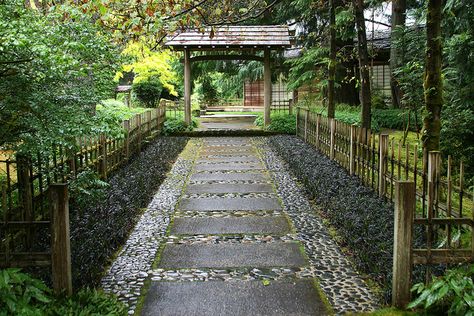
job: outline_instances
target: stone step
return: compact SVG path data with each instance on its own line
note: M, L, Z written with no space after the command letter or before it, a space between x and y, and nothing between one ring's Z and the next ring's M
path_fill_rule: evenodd
M178 209L182 211L247 211L270 210L282 210L279 200L275 198L195 198L193 199L183 198L180 203Z
M208 164L201 163L195 164L195 170L198 171L223 171L244 170L261 170L265 169L264 166L260 163L240 163L234 162L228 163L224 163L222 163Z
M305 259L302 253L298 242L271 242L267 243L231 243L209 244L198 243L192 244L167 244L164 249L158 266L161 268L171 269L192 268L222 268L245 267L301 267L307 264Z
M312 279L300 279L292 281L272 281L267 285L259 281L222 282L223 281L203 282L153 282L145 299L141 315L145 316L154 315L201 316L231 315L236 316L259 315L263 316L268 315L327 315L328 312L315 287Z
M240 217L220 218L212 217L200 218L178 217L174 219L174 223L171 229L171 234L185 234L189 235L208 234L271 234L282 235L287 233L291 230L287 219L282 216L249 216L247 217Z
M186 191L187 194L201 194L212 193L216 194L233 193L239 193L243 194L252 193L270 193L274 192L273 187L269 184L193 184L187 186Z
M203 172L201 173L196 173L190 176L190 180L193 181L253 181L264 181L268 180L268 176L264 173L259 172L245 173L215 173Z
M252 157L244 157L235 156L231 157L221 157L217 158L211 157L204 158L202 157L195 162L199 164L206 163L235 163L233 162L242 163L259 163L260 159L256 156Z

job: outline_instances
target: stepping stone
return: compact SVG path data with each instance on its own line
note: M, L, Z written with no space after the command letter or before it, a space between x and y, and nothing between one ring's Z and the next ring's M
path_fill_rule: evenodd
M236 170L261 170L265 168L259 163L222 163L208 164L204 164L200 163L202 164L196 164L195 166L195 170L200 171L215 171Z
M226 146L219 145L213 146L205 145L202 150L203 151L255 151L255 149L254 147L249 145L235 146L230 146L232 145Z
M259 315L263 316L268 315L319 315L323 316L329 314L316 289L312 279L299 279L291 281L272 281L266 286L260 281L250 281L228 282L217 281L201 282L153 282L145 299L141 315L145 316L152 315L198 316L232 315L236 316Z
M206 158L204 159L202 158L198 160L197 161L198 164L203 163L229 163L233 162L254 163L259 163L260 161L261 160L256 157L225 157L221 158Z
M232 153L220 152L212 152L210 153L200 154L200 159L206 159L206 157L214 157L218 156L219 158L230 157L240 157L244 156L247 157L258 158L258 157L255 152L236 152Z
M299 243L295 242L272 242L270 243L250 243L200 244L167 244L163 251L159 265L160 268L172 269L191 268L222 268L245 267L301 267L306 265L306 261L301 252Z
M270 210L283 210L277 198L205 198L185 199L187 198L181 200L179 206L179 210L184 211L247 211Z
M274 192L273 187L269 184L198 184L194 185L188 185L187 188L186 193L191 194L220 193L269 193Z
M191 175L190 180L193 181L253 181L267 181L268 179L265 173L215 173L201 172L203 173L198 173Z
M280 235L290 232L290 227L288 221L284 216L264 216L250 216L248 217L242 217L220 218L211 217L207 218L189 218L185 217L181 218L178 217L174 219L174 223L171 229L171 234L186 234L190 235L207 234L232 234L236 233L241 234L253 233L258 234L276 234Z

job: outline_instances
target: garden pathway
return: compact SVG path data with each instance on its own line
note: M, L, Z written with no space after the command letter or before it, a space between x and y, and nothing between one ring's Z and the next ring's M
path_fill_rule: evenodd
M157 194L103 281L104 289L118 294L130 307L130 312L145 315L322 315L352 311L372 310L375 306L372 295L362 279L352 268L317 217L297 184L268 146L264 138L221 138L192 139Z

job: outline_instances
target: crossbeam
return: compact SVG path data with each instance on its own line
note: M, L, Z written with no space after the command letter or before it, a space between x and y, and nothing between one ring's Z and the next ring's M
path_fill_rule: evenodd
M258 56L254 55L240 54L230 54L226 55L205 55L195 56L190 58L190 62L218 60L251 60L263 62L265 58Z

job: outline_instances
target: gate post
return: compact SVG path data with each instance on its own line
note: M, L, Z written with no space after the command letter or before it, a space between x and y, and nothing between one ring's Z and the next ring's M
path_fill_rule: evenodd
M413 223L415 208L415 186L413 181L397 181L395 184L395 208L394 231L393 269L392 292L392 305L398 308L405 308L410 301L411 276L412 272L412 245Z
M51 245L52 279L54 292L57 294L64 292L68 295L72 294L71 254L70 249L69 205L69 200L67 184L51 184L49 187L49 197L51 216Z

